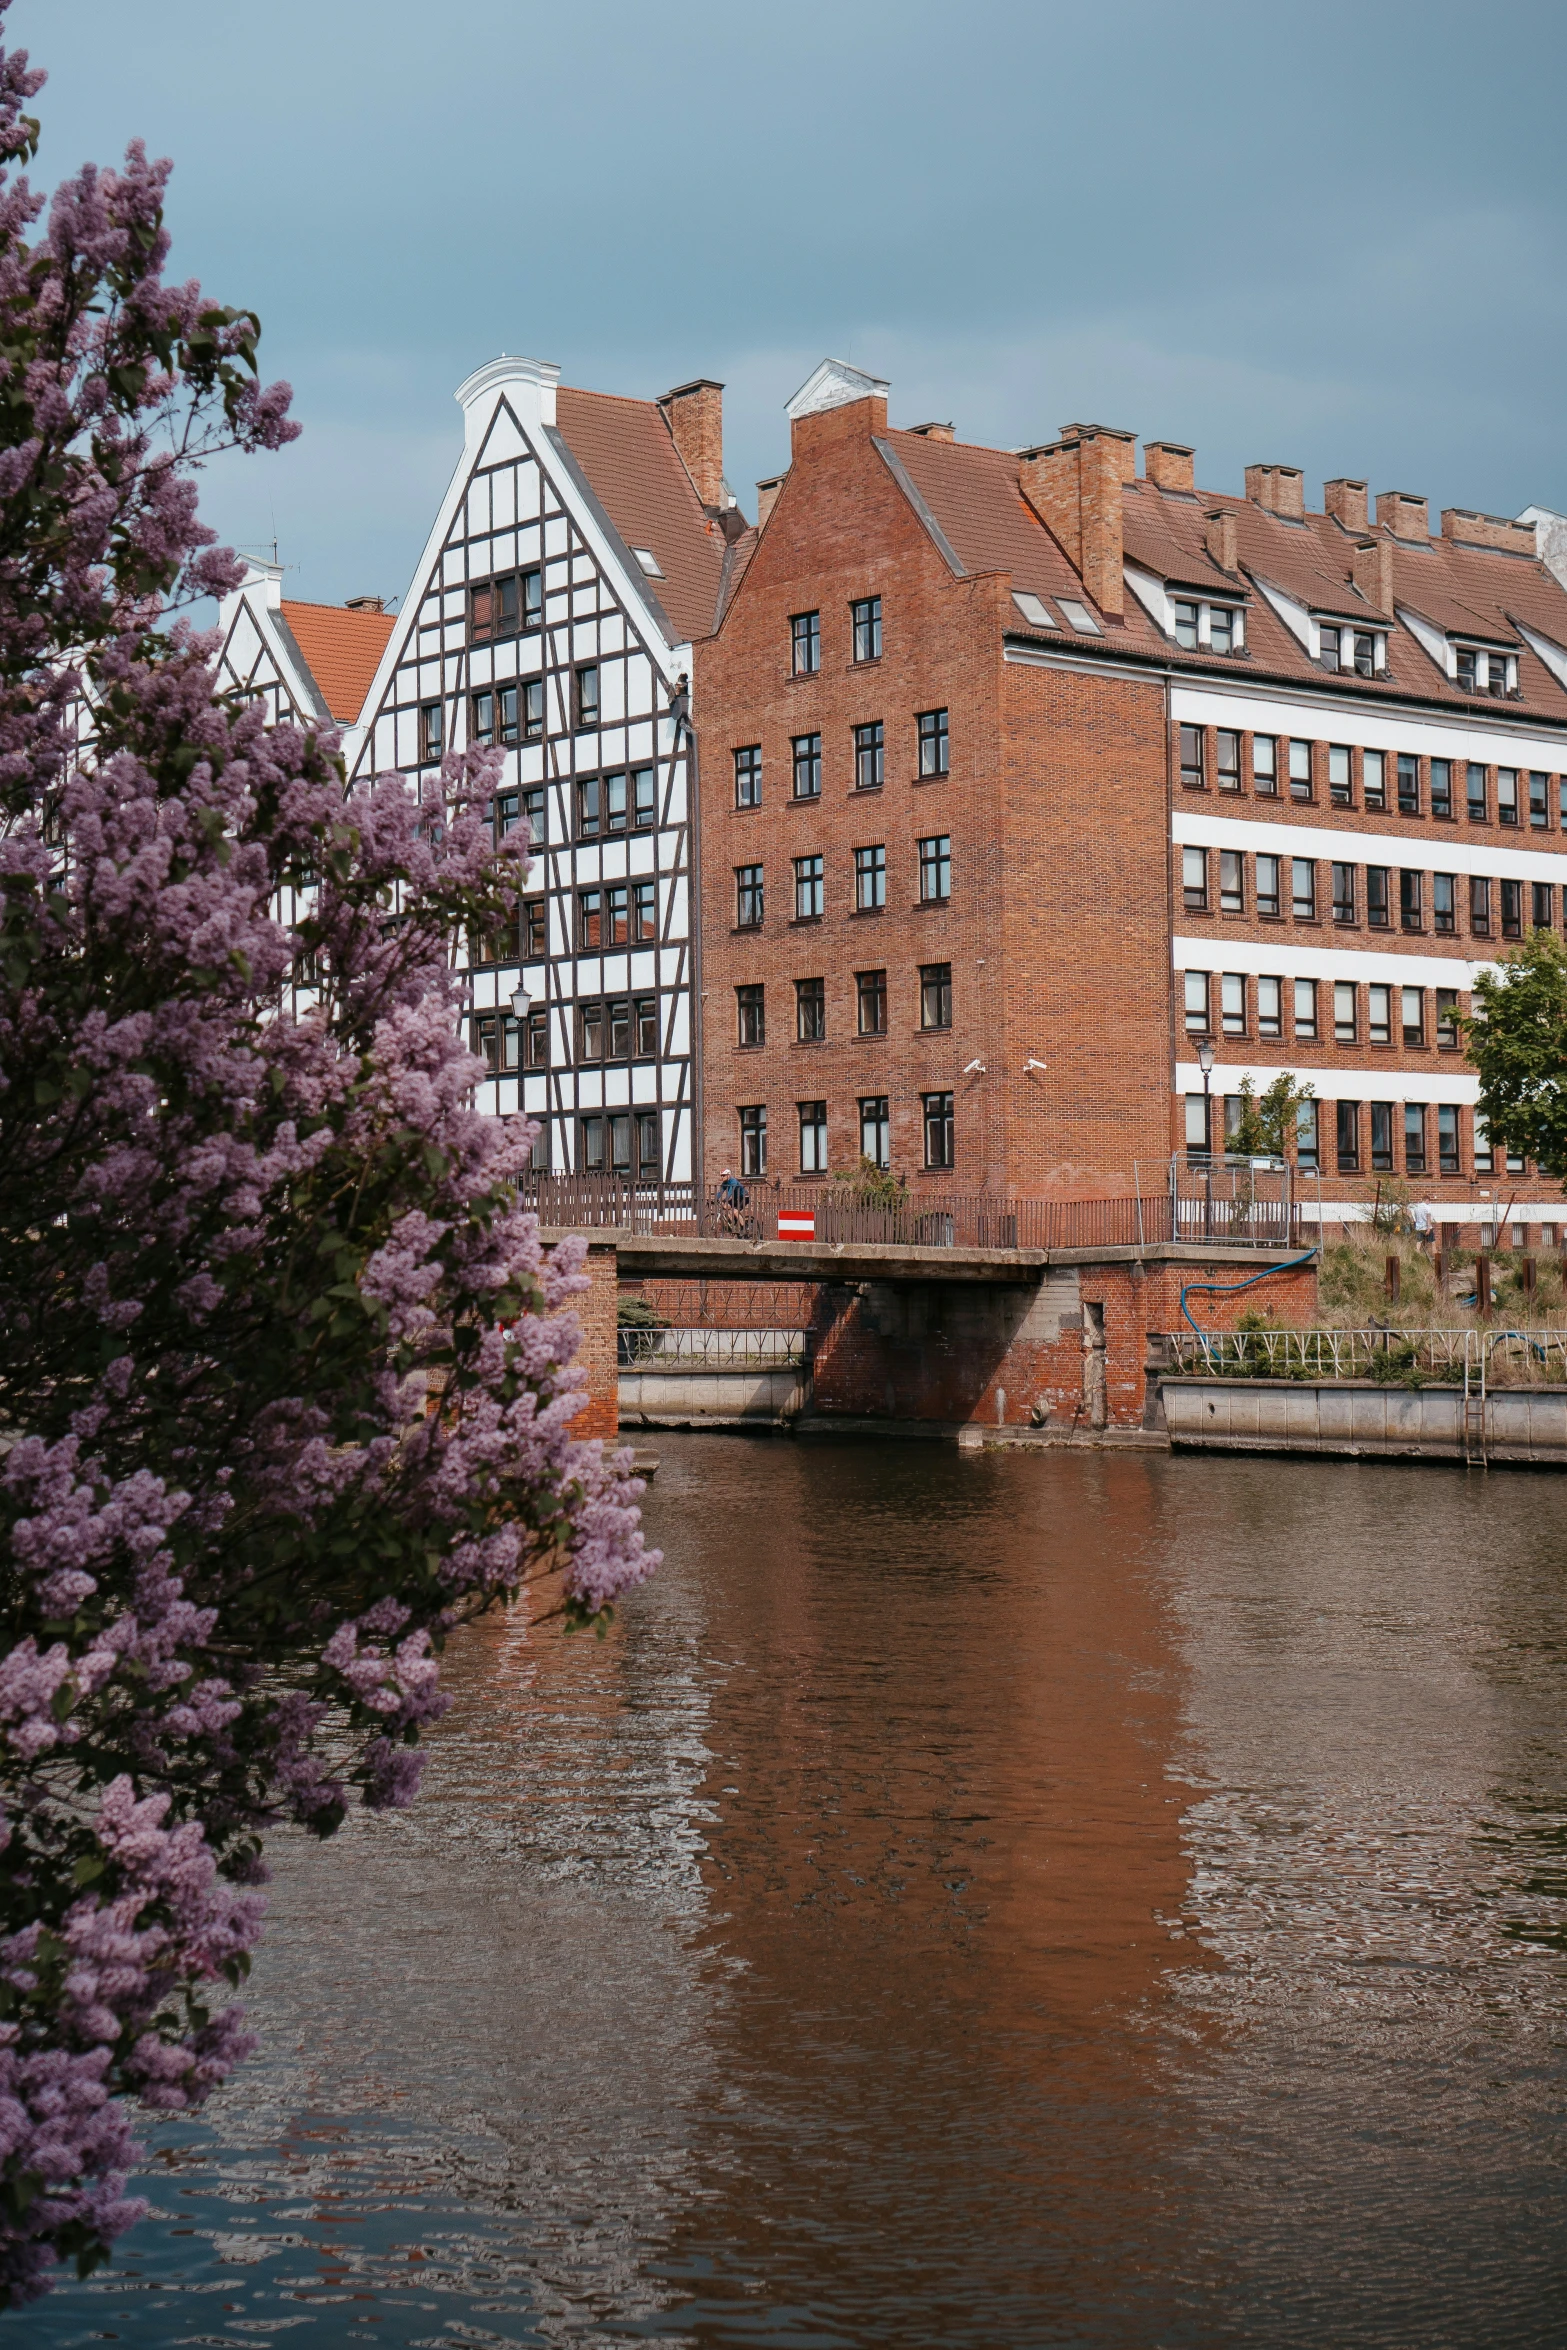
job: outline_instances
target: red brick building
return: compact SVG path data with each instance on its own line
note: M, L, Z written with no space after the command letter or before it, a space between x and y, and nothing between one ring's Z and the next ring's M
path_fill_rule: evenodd
M1555 1241L1560 1191L1488 1149L1458 1028L1478 968L1533 925L1567 921L1567 592L1542 556L1545 526L1449 510L1432 538L1424 499L1335 482L1312 513L1297 469L1253 466L1242 498L1198 492L1191 450L1130 435L1085 424L1022 453L962 444L947 426L889 429L885 384L826 362L790 404L790 469L762 487L758 530L735 545L721 624L695 651L694 709L701 743L701 1021L706 1165L798 1180L872 1156L933 1191L1090 1194L1126 1191L1178 1149L1218 1148L1247 1076L1259 1091L1284 1069L1312 1084L1298 1143L1331 1217L1396 1176L1443 1222L1483 1225L1516 1196Z

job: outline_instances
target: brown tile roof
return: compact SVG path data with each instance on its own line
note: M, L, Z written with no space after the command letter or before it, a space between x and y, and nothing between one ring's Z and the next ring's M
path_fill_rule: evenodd
M557 393L557 428L603 509L629 550L647 549L660 566L661 578L636 572L671 625L671 641L689 641L710 635L717 623L726 539L720 526L703 508L661 412L655 403L563 387Z
M967 572L1010 571L1015 588L1038 595L1085 597L1083 586L1058 545L1021 494L1016 458L1007 452L975 444L942 441L894 429L886 439Z
M341 724L356 722L395 621L389 614L283 599L282 613L330 713Z

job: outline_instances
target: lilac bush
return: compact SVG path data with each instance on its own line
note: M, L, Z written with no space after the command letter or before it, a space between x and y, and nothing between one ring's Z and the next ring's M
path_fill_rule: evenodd
M515 1190L533 1133L476 1114L452 948L460 932L514 918L524 870L482 821L497 754L451 759L425 805L395 776L348 794L333 732L266 726L260 709L224 699L182 608L239 576L197 517L192 473L217 450L273 450L293 436L287 387L259 384L256 319L164 281L163 166L133 148L121 173L84 170L44 209L18 174L37 142L25 105L42 83L23 54L0 52L0 1522L7 1647L0 1669L0 2304L26 2302L62 2256L90 2269L139 2208L123 2191L135 2150L129 2108L197 2105L246 2048L238 1985L260 1928L263 1834L283 1820L329 1835L352 1803L403 1805L417 1787L420 1733L440 1715L439 1651L458 1621L531 1583L567 1626L596 1621L657 1561L643 1546L628 1458L573 1440L580 1249L544 1250Z

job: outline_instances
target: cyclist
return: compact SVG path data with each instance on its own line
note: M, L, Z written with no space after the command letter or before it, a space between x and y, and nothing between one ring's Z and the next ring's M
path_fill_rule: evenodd
M721 1224L725 1229L734 1232L743 1232L744 1226L743 1212L748 1203L748 1193L745 1186L735 1177L730 1169L726 1166L717 1193Z

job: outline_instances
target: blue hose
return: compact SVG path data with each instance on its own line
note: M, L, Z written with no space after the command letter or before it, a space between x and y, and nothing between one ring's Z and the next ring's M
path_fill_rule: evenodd
M1312 1262L1319 1254L1315 1247L1303 1255L1278 1265L1271 1266L1238 1282L1223 1284L1213 1282L1185 1284L1180 1291L1180 1311L1196 1334L1203 1337L1220 1334L1205 1332L1190 1314L1186 1301L1189 1294L1195 1291L1204 1293L1231 1294L1281 1273Z

